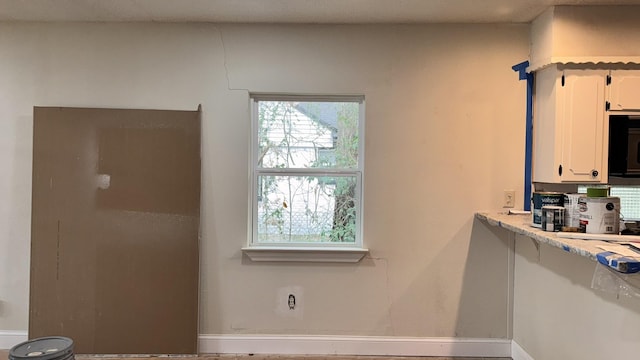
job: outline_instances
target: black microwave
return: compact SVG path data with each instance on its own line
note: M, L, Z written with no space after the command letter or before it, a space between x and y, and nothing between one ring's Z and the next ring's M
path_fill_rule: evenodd
M609 176L628 177L640 177L640 115L609 115L609 153L608 160Z

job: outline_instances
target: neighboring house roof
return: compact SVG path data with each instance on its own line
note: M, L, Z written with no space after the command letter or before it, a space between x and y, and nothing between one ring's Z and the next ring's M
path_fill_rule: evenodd
M334 103L325 102L323 103L314 103L302 102L297 104L296 104L295 108L307 116L315 121L324 125L330 128L334 131L337 130L338 118L338 109Z
M301 111L295 106L289 114L293 127L292 129L285 129L280 122L274 123L269 129L267 136L270 140L278 143L282 141L286 133L290 132L291 139L294 142L289 142L288 146L299 147L308 147L315 148L320 147L329 148L333 147L337 130L323 121L318 121L318 117L314 118Z

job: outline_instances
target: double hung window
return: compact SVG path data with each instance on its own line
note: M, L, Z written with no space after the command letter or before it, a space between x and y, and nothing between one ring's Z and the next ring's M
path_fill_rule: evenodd
M251 210L252 226L251 247L339 247L362 248L362 209L364 98L360 96L316 96L260 95L251 95L252 125L252 153Z

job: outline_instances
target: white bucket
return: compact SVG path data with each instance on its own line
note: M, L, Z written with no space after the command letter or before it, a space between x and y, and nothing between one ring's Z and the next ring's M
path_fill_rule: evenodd
M581 197L585 197L585 193L564 193L564 203L565 213L564 226L569 227L576 228L580 228L580 221L579 200Z
M581 197L579 200L580 222L580 227L583 232L595 234L619 234L619 228L620 200L618 197Z

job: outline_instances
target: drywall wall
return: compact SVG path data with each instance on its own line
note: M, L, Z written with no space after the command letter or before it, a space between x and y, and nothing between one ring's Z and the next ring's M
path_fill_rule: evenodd
M510 338L508 249L506 236L472 220L475 211L500 209L505 189L516 189L516 206L522 208L524 141L525 85L510 67L528 58L530 29L524 25L329 26L225 25L203 24L94 24L0 23L0 165L4 168L0 181L0 285L0 330L26 330L28 319L32 106L69 106L178 109L194 110L202 103L202 172L200 333L205 334L242 334L371 335L422 337ZM364 242L372 253L359 264L252 263L240 250L247 242L248 157L250 129L248 92L329 93L365 94L366 100L366 139L364 201ZM279 311L281 290L294 288L303 292L303 313L288 317Z
M630 62L640 63L640 24L637 20L640 10L640 5L624 5L622 6L559 6L551 7L540 15L532 22L531 31L531 70L536 70L551 63L611 63L619 65Z
M534 359L556 360L573 359L593 360L623 358L635 358L640 350L640 331L637 326L640 321L640 303L638 299L616 293L605 291L600 287L592 288L592 281L597 264L593 261L573 254L569 254L560 249L542 245L537 248L530 238L518 235L515 242L514 328L513 340Z

